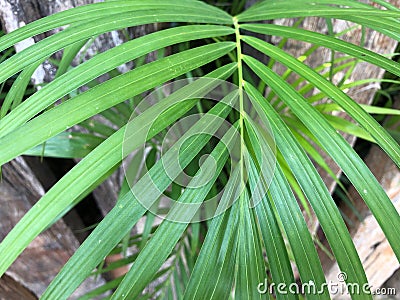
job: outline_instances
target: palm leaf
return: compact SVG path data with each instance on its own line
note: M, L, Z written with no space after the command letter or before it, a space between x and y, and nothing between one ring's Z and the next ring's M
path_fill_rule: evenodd
M25 39L59 27L64 29L3 61L0 57L0 83L17 77L0 110L0 165L22 154L84 158L45 194L0 243L0 275L4 273L34 238L56 221L111 174L134 149L137 153L130 165L116 205L94 230L56 277L43 295L42 299L67 299L85 279L133 263L128 273L88 293L82 300L113 291L106 299L266 299L274 296L259 291L274 284L294 285L298 280L292 268L295 263L302 284L312 283L320 293L304 290L309 299L329 299L329 293L314 241L299 205L310 215L309 205L315 213L341 270L347 274L347 283L367 284L367 278L341 214L311 160L316 161L338 181L310 140L328 154L346 174L376 218L398 258L400 258L400 217L389 198L359 156L335 130L341 130L375 142L400 166L400 146L369 113L398 115L398 110L357 105L343 90L372 80L343 84L358 61L366 61L400 77L400 65L385 56L341 40L339 35L334 35L328 19L329 36L297 28L302 19L293 27L253 23L258 21L312 16L347 20L400 40L399 10L383 1L372 1L387 9L380 9L359 1L341 0L295 0L261 1L241 13L246 1L234 1L230 11L238 16L233 17L218 7L192 0L166 1L112 0L76 8L38 20L0 38L0 52ZM89 38L109 31L155 22L170 22L169 28L132 40L100 54L72 69L68 66ZM40 63L59 50L64 50L56 78L22 102L31 75ZM144 92L148 92L169 81L174 81L183 77L192 82L151 105L131 119ZM179 130L182 134L167 153L160 150L162 135L195 111L202 117L193 125ZM342 58L329 61L329 71L322 74L325 64L313 69L302 62L320 46L347 55ZM288 38L310 43L312 47L296 60L281 49ZM219 79L235 82L238 89L221 88L222 99L213 105L202 99L221 83ZM163 209L161 202L167 195L176 200L160 225L154 226L154 209ZM217 194L222 186L221 200L212 206L211 219L196 223L203 212L200 207ZM125 252L131 246L138 250L107 266L96 269L107 255ZM244 53L243 43L254 48L271 59L268 66ZM176 160L184 171L196 174L186 187L174 181L179 175ZM245 32L283 37L278 48ZM356 125L325 113L343 110L356 121ZM146 219L144 231L129 237L130 230L144 215ZM135 60L136 68L124 74L116 74L117 66ZM210 137L228 121L233 125L216 141ZM332 75L348 68L338 87L330 82ZM271 68L277 62L289 68L282 76L275 75ZM276 299L299 299L297 294L281 293L275 289ZM65 132L76 123L88 129L89 133ZM145 64L144 57L153 51L159 52L157 61ZM99 85L94 79L109 72L111 79ZM352 299L370 299L369 293L352 293ZM92 118L98 114L113 125L103 124ZM286 80L294 72L300 78L290 85ZM305 95L315 87L321 92L306 99ZM324 97L331 99L336 103L314 104ZM198 166L195 159L209 153L208 158ZM260 93L267 85L272 92L265 97ZM78 91L85 84L89 89L85 92ZM237 152L231 151L230 144L235 144ZM193 74L200 74L201 78L194 80ZM147 142L149 147L136 150ZM201 185L205 176L211 180ZM66 100L52 107L60 99ZM166 56L168 46L172 53Z

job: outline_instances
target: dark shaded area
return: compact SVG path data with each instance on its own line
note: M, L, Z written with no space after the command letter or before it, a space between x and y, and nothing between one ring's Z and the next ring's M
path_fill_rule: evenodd
M91 193L85 197L72 209L63 217L64 221L71 229L81 244L85 238L91 233L93 225L99 223L102 219L102 215L93 197L92 193ZM67 173L75 166L75 162L71 159L51 158L27 157L27 162L47 192L48 190Z

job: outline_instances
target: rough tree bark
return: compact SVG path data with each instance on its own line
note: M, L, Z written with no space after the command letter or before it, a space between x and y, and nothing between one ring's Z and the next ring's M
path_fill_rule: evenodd
M41 18L74 7L92 3L101 2L103 0L51 0L47 1L39 0L0 0L0 19L6 32L10 32L24 25ZM123 171L118 170L113 175L92 192L103 215L105 215L112 209L116 202L118 195L119 188L123 178ZM120 31L115 31L103 34L96 38L84 54L84 61L97 53L103 52L125 42L125 37ZM48 82L52 80L56 72L56 67L46 60L36 71L32 77L32 82L37 86L44 82ZM138 26L133 28L129 28L128 32L131 38L139 37L148 33L153 32L160 27L156 24L148 24L150 25ZM26 40L15 46L17 52L50 35L54 34L55 30L37 36ZM130 64L126 64L118 68L122 73L128 70L133 66ZM59 52L54 55L57 60L61 58L62 52ZM150 61L155 58L151 52L146 60ZM82 53L79 53L73 63L76 64ZM78 127L74 127L74 130L83 130Z

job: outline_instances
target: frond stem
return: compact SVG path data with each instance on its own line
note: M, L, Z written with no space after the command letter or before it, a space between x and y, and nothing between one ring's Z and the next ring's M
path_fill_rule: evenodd
M239 113L240 111L239 121L241 141L240 152L240 165L241 187L240 191L243 191L244 185L244 162L243 158L245 153L244 154L245 149L244 140L244 114L245 116L244 107L244 103L243 88L244 84L243 75L242 61L241 38L240 31L238 21L236 17L233 17L233 21L235 29L236 43L237 56L238 72L238 83L239 105Z

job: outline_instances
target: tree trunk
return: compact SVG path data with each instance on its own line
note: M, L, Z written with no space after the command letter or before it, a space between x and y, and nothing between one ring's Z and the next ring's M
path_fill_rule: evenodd
M80 245L63 221L59 221L36 240L45 239L47 243L34 241L7 272L10 278L22 283L38 297L42 294L45 288L67 260ZM102 1L96 0L0 0L0 18L4 31L8 33L36 20L70 8ZM92 192L102 216L105 216L115 205L123 178L123 171L119 169ZM72 64L78 64L82 54L85 61L97 53L105 51L125 42L125 36L118 31L103 34L96 38L90 45L85 53L79 53ZM35 187L41 190L40 194L22 196L24 200L33 199L37 200L44 193L36 176L40 177L41 183L50 182L54 185L54 180L45 165L39 165L36 160L27 158L29 163L35 169L27 171L21 178L28 176L36 180ZM4 212L3 220L9 220L8 223L13 225L6 228L0 228L0 238L4 237L23 215L34 203L24 202L23 209L18 207L18 198L10 196L7 201L10 208L9 212L16 210L17 214ZM33 73L31 82L36 86L53 80L56 73L56 67L47 60ZM15 181L17 177L11 175L18 171L19 165L12 162L5 167L4 178L11 184L7 185L3 183L2 192L9 193L12 186L18 186ZM151 24L127 29L131 38L139 37L159 29L157 24ZM19 43L14 47L18 52L55 33L56 29ZM105 283L101 276L96 284L90 280L83 284L76 294L81 294L96 287L99 283ZM76 227L83 223L76 214L70 213L67 217L69 221L68 225ZM133 65L126 64L118 68L122 72L129 70ZM61 243L56 238L60 236L72 243ZM62 51L54 54L54 58L58 59L62 58ZM149 53L147 61L154 60L154 53ZM18 157L17 162L26 165L25 159ZM74 126L73 131L79 131L83 130L78 126ZM47 248L61 249L56 251L46 251ZM14 195L24 195L22 191L17 191ZM33 270L38 273L27 272L27 268ZM40 271L39 266L46 266ZM43 257L38 253L46 253ZM23 187L26 183L20 182ZM36 250L30 252L31 248ZM38 266L34 266L36 262Z
M6 273L7 277L0 282L0 295L8 295L6 291L12 292L19 283L35 296L39 297L57 273L79 246L79 242L64 222L60 220L48 230L38 236L9 269ZM31 165L35 165L33 171L29 168L24 158L20 157L4 166L3 180L0 185L0 197L3 208L0 213L1 218L0 229L0 241L4 238L9 231L45 192L37 177L43 182L54 182L53 176L48 169L43 172L45 165L38 165L37 161L27 158ZM74 7L100 1L96 0L55 0L51 1L35 0L0 0L0 18L4 31L8 33L38 19ZM121 172L117 172L96 189L93 194L104 217L112 209L116 201L121 180ZM95 40L85 54L85 59L89 59L91 55L108 50L124 42L121 34L117 32L103 34ZM45 82L50 82L54 77L57 69L47 60L35 72L32 76L32 83L37 86ZM96 283L92 279L86 280L75 293L74 298L106 282L100 276ZM17 52L21 51L38 41L56 32L52 31L26 40L17 44L15 48ZM131 29L129 33L133 36L141 36L155 29L149 25ZM82 223L76 215L72 219L73 224ZM61 59L62 52L54 54L56 59ZM26 297L12 298L8 297L4 299L30 299ZM124 66L126 70L130 66Z
M78 6L103 1L99 0L52 0L48 1L40 0L0 0L0 18L4 28L7 33L33 21L58 12ZM123 176L123 172L119 170L92 192L95 198L101 212L104 216L113 208L117 200L119 188L122 182ZM125 42L125 37L120 31L116 31L103 34L96 38L84 54L84 61L97 53L103 52ZM56 73L56 67L46 60L36 71L32 77L32 83L37 86L45 82L50 82ZM156 24L150 24L127 29L131 38L136 38L155 31L160 27ZM49 32L29 39L17 44L15 48L17 52L21 51L27 47L48 36L54 34L54 30ZM118 68L123 72L129 70L133 65L126 64ZM147 62L154 60L154 54L150 53L147 58ZM82 53L79 53L72 64L77 64ZM60 59L63 52L59 52L54 55L56 59ZM83 129L75 125L74 131L80 131Z

